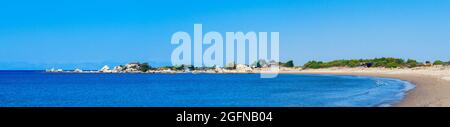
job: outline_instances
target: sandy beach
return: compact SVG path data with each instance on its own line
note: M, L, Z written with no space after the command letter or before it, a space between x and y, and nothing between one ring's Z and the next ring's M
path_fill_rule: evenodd
M450 107L450 68L442 66L436 66L434 67L427 67L408 69L396 69L374 68L338 68L316 69L312 69L297 71L282 71L282 73L310 74L323 74L346 75L369 76L389 78L394 78L403 80L408 81L416 85L416 87L408 92L407 95L403 101L393 106L398 107Z

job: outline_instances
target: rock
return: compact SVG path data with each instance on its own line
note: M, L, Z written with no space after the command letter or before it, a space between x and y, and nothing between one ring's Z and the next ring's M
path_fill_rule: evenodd
M78 73L82 73L83 71L83 70L76 68L78 69L76 69L72 72Z
M109 66L105 65L106 66L103 66L99 72L111 72Z
M252 68L246 65L242 64L237 64L236 67L236 71L241 72L252 72Z

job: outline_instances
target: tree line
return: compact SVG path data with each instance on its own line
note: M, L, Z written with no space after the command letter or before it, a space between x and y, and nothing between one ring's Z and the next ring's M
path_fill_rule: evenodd
M411 59L404 60L404 59L388 57L389 58L383 57L382 58L366 59L362 59L340 60L335 60L327 62L319 61L310 61L304 64L302 68L309 69L307 68L316 69L320 68L339 67L362 67L360 66L369 67L375 67L394 68L413 68L418 66L431 65L449 65L450 61L446 62L439 60L434 61L433 63L429 61L424 62L426 63L418 62L417 60Z

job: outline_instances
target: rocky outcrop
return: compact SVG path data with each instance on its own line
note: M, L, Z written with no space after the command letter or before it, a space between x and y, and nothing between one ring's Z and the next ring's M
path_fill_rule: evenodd
M101 70L98 71L101 72L107 73L111 72L110 67L107 65L106 65L102 67Z

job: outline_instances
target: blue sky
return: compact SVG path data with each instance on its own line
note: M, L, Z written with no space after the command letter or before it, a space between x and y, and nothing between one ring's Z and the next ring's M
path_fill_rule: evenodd
M280 56L282 60L292 59L298 65L311 60L325 60L359 58L388 57L413 58L421 61L438 59L450 61L450 1L446 0L284 0L262 0L256 1L228 0L219 1L209 0L200 1L170 0L162 2L139 0L118 1L112 0L43 0L39 1L15 0L15 1L0 1L0 69L44 69L52 67L68 69L78 68L87 69L96 69L105 64L113 65L126 63L132 61L145 61L157 66L166 64L170 64L170 54L176 46L170 44L171 35L178 31L185 31L193 34L193 24L198 23L203 24L203 32L216 31L223 33L236 31L280 32Z

